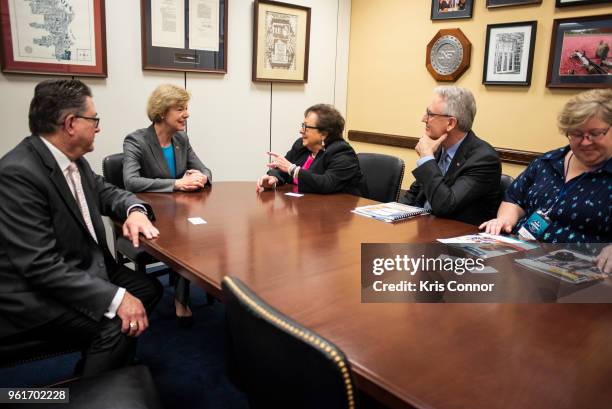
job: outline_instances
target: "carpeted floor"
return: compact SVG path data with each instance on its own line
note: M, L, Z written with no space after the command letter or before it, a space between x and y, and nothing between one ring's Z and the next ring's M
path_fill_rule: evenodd
M164 296L150 320L151 326L142 336L139 342L137 357L141 363L147 365L151 370L165 408L197 409L245 409L249 407L244 396L229 381L226 376L224 349L224 306L217 302L211 306L207 306L204 292L192 285L192 308L194 312L195 323L193 327L188 329L178 328L174 311L174 289L167 286L167 276L162 276L161 280L165 287ZM0 387L18 387L47 385L71 377L75 365L79 357L77 353L10 368L0 368Z

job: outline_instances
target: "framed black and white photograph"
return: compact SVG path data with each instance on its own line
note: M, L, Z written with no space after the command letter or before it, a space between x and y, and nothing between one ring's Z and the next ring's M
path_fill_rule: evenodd
M564 7L575 6L586 5L597 4L612 3L612 0L556 0L556 7Z
M612 55L609 51L612 44L612 14L558 19L553 20L553 27L547 79L547 88L603 88L612 87Z
M431 15L431 20L438 20L453 19L468 18L472 17L473 5L473 0L432 0Z
M227 46L228 0L141 0L142 66L144 70L182 71L217 73L223 74L227 72Z
M274 1L264 0L256 0L254 4L252 81L299 83L306 83L308 79L308 69L311 9L307 7Z
M512 6L532 4L541 4L543 0L487 0L486 5L487 8L494 8L499 7Z
M537 25L536 21L487 25L484 67L483 74L483 85L506 85L529 86L531 82L532 69Z

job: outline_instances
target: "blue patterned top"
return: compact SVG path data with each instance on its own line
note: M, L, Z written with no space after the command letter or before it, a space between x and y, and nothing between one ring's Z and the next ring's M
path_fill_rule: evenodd
M557 200L564 184L564 158L570 147L566 146L546 153L532 162L524 172L514 181L505 194L504 201L516 204L525 210L526 214L515 226L514 234L534 211L552 208L548 216L552 221L542 238L542 241L553 243L610 243L612 238L611 218L612 214L612 158L607 160L601 168L574 178L567 183L565 194Z

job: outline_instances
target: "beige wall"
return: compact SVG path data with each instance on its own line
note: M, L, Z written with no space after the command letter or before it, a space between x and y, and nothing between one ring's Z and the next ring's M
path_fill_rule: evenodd
M564 144L565 140L555 129L556 116L567 99L579 90L552 90L545 87L553 19L577 16L606 14L612 12L612 6L608 5L554 9L555 0L543 0L542 4L486 9L486 0L476 0L472 19L430 21L431 1L421 0L352 0L351 28L349 58L349 77L347 103L347 129L413 136L420 136L424 125L420 121L431 96L431 90L438 84L425 68L426 45L440 28L460 28L472 44L471 66L455 84L472 90L476 97L478 112L474 125L475 132L495 146L542 152ZM531 87L483 86L482 81L486 28L487 24L538 20ZM353 143L357 151L370 151L393 154L404 159L408 170L404 180L404 187L414 179L409 170L413 168L417 157L413 150L393 148L361 143ZM523 167L504 164L504 172L516 176Z

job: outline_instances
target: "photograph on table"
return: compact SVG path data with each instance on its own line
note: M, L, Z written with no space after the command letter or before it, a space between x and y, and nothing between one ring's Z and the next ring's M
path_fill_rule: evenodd
M34 1L0 0L1 59L3 72L10 73L67 75L74 76L107 77L106 53L105 10L105 0L52 1L48 2Z
M577 18L554 19L547 79L547 87L552 88L556 87L577 88L606 88L612 86L612 55L609 51L612 44L612 14Z
M440 20L451 19L468 18L472 17L473 3L474 0L432 0L431 13L431 20Z
M483 85L514 85L529 86L531 81L532 68L537 25L537 21L529 21L505 24L493 24L487 26L485 54L483 76Z

